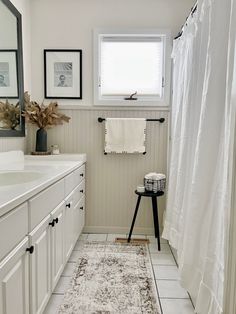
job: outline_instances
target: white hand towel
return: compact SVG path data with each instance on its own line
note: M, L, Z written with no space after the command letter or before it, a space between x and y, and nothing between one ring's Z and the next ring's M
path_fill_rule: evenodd
M145 179L159 180L166 179L166 176L164 174L158 173L152 172L154 173L147 173L149 174L145 175Z
M121 118L107 118L105 125L105 153L143 153L147 150L145 148L146 132L146 119Z

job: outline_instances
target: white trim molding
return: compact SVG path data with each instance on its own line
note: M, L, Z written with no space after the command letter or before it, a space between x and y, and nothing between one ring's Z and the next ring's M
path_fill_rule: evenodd
M130 29L116 29L108 28L104 29L95 29L94 32L94 106L110 106L108 107L116 106L121 106L138 107L165 107L169 106L170 102L170 87L171 65L171 34L170 30L166 29L145 28L141 29L132 28ZM101 39L105 36L113 36L131 36L131 38L138 36L143 37L154 36L157 38L162 38L164 44L163 67L163 85L163 96L157 99L157 98L146 96L142 98L141 96L136 100L131 102L126 100L120 99L114 96L106 97L101 97L100 92L100 50Z

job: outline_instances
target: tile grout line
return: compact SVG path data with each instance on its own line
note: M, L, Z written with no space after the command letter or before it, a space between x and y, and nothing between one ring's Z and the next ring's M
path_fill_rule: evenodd
M187 300L190 298L186 297L187 298L181 297L160 297L161 301L162 299L165 300L170 300L168 299L172 300L170 299L177 300L175 299L180 300Z
M173 253L171 245L170 246L169 241L167 242L170 248L171 253L175 261L177 267L178 269L178 264L176 259ZM195 310L195 306L194 305L191 297L188 291L186 290L187 293L189 297L189 299L191 303L194 310Z
M150 258L152 271L153 273L155 285L157 293L159 303L161 312L161 314L164 314L162 307L160 296L157 284L156 276L155 275L154 269L153 265L154 266L152 262L151 253L149 249L149 244L146 246L148 246L148 250Z

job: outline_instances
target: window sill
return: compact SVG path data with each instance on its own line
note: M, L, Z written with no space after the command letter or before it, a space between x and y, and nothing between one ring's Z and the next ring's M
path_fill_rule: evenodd
M163 100L149 100L151 99L143 100L106 100L104 99L100 100L96 99L98 100L94 100L94 106L114 107L145 107L168 107L169 105L168 103Z
M108 105L104 106L100 105L93 106L95 105L83 105L73 104L69 103L71 104L60 104L60 109L63 110L89 110L94 111L98 110L105 111L116 111L114 110L131 111L170 111L170 107L168 106L148 106L147 104L144 106L133 106L127 105L129 106L111 105L113 106Z

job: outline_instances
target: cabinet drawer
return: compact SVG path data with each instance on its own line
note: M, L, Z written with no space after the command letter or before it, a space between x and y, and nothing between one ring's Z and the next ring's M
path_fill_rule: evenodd
M37 196L29 200L29 221L30 231L46 217L59 203L63 201L64 195L64 180L62 179L51 186L37 195Z
M5 215L0 218L0 260L12 250L27 234L28 232L28 210L27 203L25 203L20 206L16 208L9 213Z
M82 165L82 166L74 171L75 179L75 184L76 182L75 186L77 186L84 178L85 180L85 165Z
M85 195L85 180L83 180L75 190L74 189L73 196L74 204L77 204L80 199Z
M83 229L85 224L85 197L82 197L79 202L75 205L75 212L74 227L76 239L77 240Z
M77 169L70 174L65 177L65 197L73 191L76 187L85 177L85 165L83 165Z

